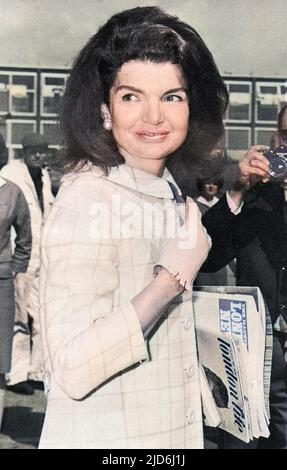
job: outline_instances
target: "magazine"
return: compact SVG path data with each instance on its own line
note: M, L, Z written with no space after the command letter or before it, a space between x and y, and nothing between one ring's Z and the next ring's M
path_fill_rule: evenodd
M252 287L233 287L196 287L193 294L196 333L200 368L200 379L203 411L206 425L221 428L247 443L254 438L269 436L269 401L270 379L272 352L272 327L269 315L260 290Z

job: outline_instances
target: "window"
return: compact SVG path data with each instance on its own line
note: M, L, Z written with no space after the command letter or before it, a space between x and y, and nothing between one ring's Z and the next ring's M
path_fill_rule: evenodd
M5 122L1 122L0 120L0 131L6 143L7 138L6 131L6 124Z
M9 75L2 75L1 73L0 78L0 112L1 114L5 114L9 113L9 93L8 89L9 83Z
M229 92L229 104L226 117L227 122L228 121L246 122L244 123L250 122L251 118L251 82L227 81L225 82Z
M276 131L276 128L255 128L255 143L259 145L263 145L270 146L270 143L272 138Z
M15 115L35 115L36 111L36 95L37 77L35 73L15 72L1 72L0 77L0 114L4 115L8 114Z
M9 158L14 158L17 153L17 149L22 149L21 141L25 134L36 132L36 121L32 120L6 120L6 144L8 148L9 154Z
M226 127L226 146L228 154L232 157L236 159L242 158L250 146L251 144L251 128L243 127L232 127Z
M57 121L41 121L41 123L40 132L46 136L48 140L50 145L48 146L52 147L57 148L62 144L62 137L59 125Z
M65 87L68 74L62 74L46 73L41 75L41 116L55 116L58 114L61 102Z
M264 123L276 123L277 121L278 114L283 104L286 103L287 93L287 82L256 82L256 121Z

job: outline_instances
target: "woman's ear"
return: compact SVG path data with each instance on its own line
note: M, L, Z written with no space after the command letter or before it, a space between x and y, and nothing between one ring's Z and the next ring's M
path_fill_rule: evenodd
M104 103L102 103L101 106L101 116L103 120L111 120L111 116L107 105Z
M103 126L105 130L110 131L112 130L112 122L110 113L108 107L105 103L102 103L101 108L101 116L103 120Z

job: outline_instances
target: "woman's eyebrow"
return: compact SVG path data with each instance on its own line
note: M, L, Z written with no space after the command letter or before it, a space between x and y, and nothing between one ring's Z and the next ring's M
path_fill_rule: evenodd
M184 87L181 87L177 88L171 89L163 93L163 95L164 95L180 92L185 92L187 95L187 91Z
M115 87L115 92L117 92L123 89L126 89L135 92L143 94L145 93L143 90L129 85L120 85ZM187 95L187 90L183 87L177 87L179 88L175 88L165 91L162 96L173 93L180 92L185 92Z
M126 85L120 85L115 87L115 92L117 92L123 89L128 89L128 90L143 94L144 92L144 91L138 88L132 86Z

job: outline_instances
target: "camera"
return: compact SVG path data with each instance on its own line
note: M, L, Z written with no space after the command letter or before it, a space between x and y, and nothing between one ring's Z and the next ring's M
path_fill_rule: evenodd
M280 145L282 146L275 148L277 149L271 150L271 149L264 152L263 151L263 155L270 161L269 168L269 174L274 178L284 178L287 174L287 146L285 145Z

